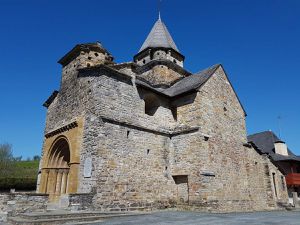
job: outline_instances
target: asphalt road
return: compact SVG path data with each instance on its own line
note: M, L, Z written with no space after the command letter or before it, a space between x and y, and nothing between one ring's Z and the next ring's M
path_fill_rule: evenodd
M281 211L279 212L265 212L243 213L214 214L210 213L188 212L165 211L163 212L156 212L148 215L134 216L119 218L115 218L99 223L99 225L133 225L131 224L140 225L205 225L300 225L300 212Z

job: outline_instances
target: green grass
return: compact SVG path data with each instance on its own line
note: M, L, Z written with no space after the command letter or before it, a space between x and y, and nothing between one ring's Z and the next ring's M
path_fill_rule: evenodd
M14 161L9 164L0 166L0 190L8 190L12 188L14 188L17 190L34 190L36 185L38 171L39 161Z

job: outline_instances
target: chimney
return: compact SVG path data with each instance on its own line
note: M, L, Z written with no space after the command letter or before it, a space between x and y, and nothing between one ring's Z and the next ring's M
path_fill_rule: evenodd
M277 141L274 143L275 149L275 153L278 154L286 156L288 156L288 152L286 143L282 141Z

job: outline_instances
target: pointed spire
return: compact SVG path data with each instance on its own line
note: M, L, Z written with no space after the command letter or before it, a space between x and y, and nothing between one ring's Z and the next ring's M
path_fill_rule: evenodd
M159 16L151 31L147 37L145 41L139 51L140 52L149 47L158 48L156 47L170 48L178 52L180 52L179 51L168 30L166 26L162 21L161 18L160 13L159 11Z

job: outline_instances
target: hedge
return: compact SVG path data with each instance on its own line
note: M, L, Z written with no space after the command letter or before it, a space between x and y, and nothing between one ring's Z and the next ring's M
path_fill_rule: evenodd
M35 178L14 178L4 177L0 177L0 190L4 191L5 190L15 189L18 190L35 190L36 188L37 179Z
M2 191L6 191L11 189L22 190L34 190L36 189L37 177L39 161L12 161L10 162L2 163L2 165L0 165L0 190Z

